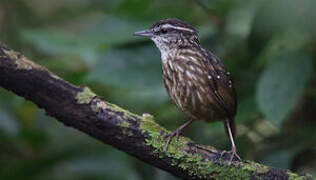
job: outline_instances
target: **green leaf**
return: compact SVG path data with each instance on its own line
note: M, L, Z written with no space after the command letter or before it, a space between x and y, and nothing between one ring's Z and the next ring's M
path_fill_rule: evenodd
M28 29L22 30L21 36L24 40L33 44L40 52L53 56L68 56L79 57L83 59L86 63L88 65L92 66L96 64L99 57L108 48L130 42L142 40L132 35L135 31L143 29L141 28L146 28L150 25L145 25L141 22L137 23L132 20L110 16L105 18L101 18L96 22L88 28L86 28L77 32L68 31L57 29ZM102 47L102 51L100 51L100 47Z
M54 56L73 56L82 58L89 65L93 65L97 59L96 48L98 44L86 41L81 37L73 33L57 30L51 30L45 29L47 30L24 30L21 35L25 40L34 44L37 49L43 53Z
M159 101L167 99L167 94L163 86L161 78L161 64L160 55L157 49L152 45L145 47L139 48L125 49L113 50L107 54L102 57L98 64L93 68L91 73L88 75L87 80L91 82L96 82L116 87L122 90L128 90L128 95L133 98L140 100L146 100L148 103L148 99L159 100Z
M262 74L259 80L257 87L257 102L261 111L266 117L270 121L280 127L282 122L295 106L298 102L300 98L303 94L304 88L307 82L310 77L312 68L312 63L311 59L308 55L294 52L288 52L281 55L276 58L266 69Z
M254 10L258 7L258 2L255 0L247 0L246 4L245 1L240 1L240 3L229 12L227 19L227 29L228 33L232 35L237 36L244 38L246 38L249 36L252 26L252 21L256 11Z
M139 41L142 39L141 38L133 36L133 33L140 30L147 28L152 24L148 23L144 23L140 21L136 21L132 19L115 17L116 16L107 16L109 17L102 18L93 25L86 30L81 33L82 39L83 37L86 41L96 43L102 45L102 47L111 47L122 44L135 41Z
M292 29L285 32L275 34L267 43L259 55L255 62L258 67L262 67L270 62L273 58L281 53L291 51L296 51L301 49L309 43L310 43L310 39L308 33L307 35L306 31L294 30Z
M316 1L304 0L299 1L295 0L277 0L279 1L271 0L266 1L260 1L262 2L261 6L258 10L255 18L253 22L254 22L253 27L253 31L259 35L267 37L268 36L276 33L277 32L287 31L290 29L299 29L303 30L304 29L310 31L310 33L315 34L314 30L316 25L313 20L316 14L315 8L316 6Z

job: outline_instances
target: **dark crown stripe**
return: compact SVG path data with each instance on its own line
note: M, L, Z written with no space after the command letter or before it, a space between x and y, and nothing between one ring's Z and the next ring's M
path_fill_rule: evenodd
M178 19L172 18L167 18L169 19L164 19L159 21L152 26L151 28L165 25L165 24L169 24L176 27L181 27L191 29L193 32L198 33L198 32L193 26L186 22L182 21Z

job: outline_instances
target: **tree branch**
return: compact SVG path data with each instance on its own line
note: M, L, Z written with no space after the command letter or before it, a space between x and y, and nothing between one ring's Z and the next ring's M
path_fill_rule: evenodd
M148 114L144 114L140 116L127 111L113 104L108 103L85 87L79 87L71 84L63 80L43 67L32 62L22 55L14 51L7 48L0 44L0 86L17 94L34 103L39 107L45 109L46 113L66 125L77 129L99 140L131 155L147 163L164 170L178 177L185 179L297 179L312 179L311 175L298 175L286 170L269 167L249 161L234 161L230 167L228 164L228 157L220 158L220 151L210 146L202 146L185 137L181 136L177 142L172 141L166 154L163 148L166 142L162 135L168 133L166 129L157 124L152 116Z

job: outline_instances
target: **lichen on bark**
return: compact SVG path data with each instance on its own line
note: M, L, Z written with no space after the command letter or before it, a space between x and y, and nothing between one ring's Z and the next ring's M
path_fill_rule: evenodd
M97 95L91 91L88 87L84 87L82 91L78 93L77 93L76 97L77 103L82 104L88 104L92 101L91 100Z

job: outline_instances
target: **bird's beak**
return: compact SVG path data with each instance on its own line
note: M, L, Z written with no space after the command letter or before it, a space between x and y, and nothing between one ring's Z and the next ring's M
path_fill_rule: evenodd
M146 30L138 31L133 33L133 35L137 36L150 37L154 36L154 34L152 30L148 29Z

